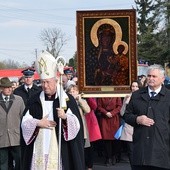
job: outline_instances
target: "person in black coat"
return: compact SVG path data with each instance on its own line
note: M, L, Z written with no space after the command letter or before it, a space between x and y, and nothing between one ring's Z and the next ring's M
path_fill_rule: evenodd
M25 105L27 105L28 100L34 95L37 93L38 93L43 90L42 89L41 87L36 85L34 82L34 72L35 70L28 68L22 71L24 78L24 83L15 89L13 93L22 97L24 101Z
M33 96L43 90L42 89L41 87L36 85L34 82L34 74L35 70L31 68L27 68L22 71L23 75L23 80L24 80L23 84L22 84L16 88L13 92L15 95L19 95L23 100L26 107L28 103L28 102L32 96ZM9 162L13 162L12 157L11 158L9 154L10 159L9 159L10 161ZM21 151L22 153L24 149L24 148L22 146ZM9 163L10 166L11 163ZM22 139L22 136L21 137Z
M125 122L133 126L134 126L133 143L133 158L132 162L133 166L132 170L166 170L170 169L170 91L164 87L163 83L165 78L165 71L161 65L154 64L148 67L147 78L148 87L145 87L133 93L130 101L126 109L124 116Z

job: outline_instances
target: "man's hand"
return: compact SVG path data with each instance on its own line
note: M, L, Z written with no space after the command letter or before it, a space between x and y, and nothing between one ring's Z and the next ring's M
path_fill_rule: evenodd
M64 109L58 108L56 108L58 115L58 117L65 120L67 117L65 112Z
M51 129L51 127L55 127L56 126L56 122L51 120L48 120L48 118L49 114L45 116L45 117L38 121L37 126L41 128L46 128Z
M137 124L148 126L151 126L155 123L153 119L149 118L145 115L140 115L142 116L138 116L136 120Z

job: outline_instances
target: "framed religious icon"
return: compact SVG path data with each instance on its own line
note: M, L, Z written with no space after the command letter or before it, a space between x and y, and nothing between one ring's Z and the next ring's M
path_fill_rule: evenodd
M137 70L136 47L136 12L133 8L132 10L112 10L90 11L77 11L77 47L78 79L78 83L80 92L87 96L91 95L92 96L102 97L109 96L121 96L126 94L130 92L130 85L132 81L137 79Z

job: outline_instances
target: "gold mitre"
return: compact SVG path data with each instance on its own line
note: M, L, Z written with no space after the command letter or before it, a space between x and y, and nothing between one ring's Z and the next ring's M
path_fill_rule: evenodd
M35 62L35 66L36 70L40 77L40 79L47 79L51 78L56 77L57 69L57 64L56 60L49 52L45 51L41 53L37 58Z

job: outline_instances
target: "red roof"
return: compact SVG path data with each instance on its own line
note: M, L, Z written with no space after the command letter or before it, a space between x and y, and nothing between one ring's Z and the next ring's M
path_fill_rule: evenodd
M2 77L15 78L19 78L23 76L23 72L22 74L23 69L2 69L4 70L0 70L0 79ZM35 79L39 79L39 76L37 72L34 72L34 77Z
M5 77L7 77L13 79L18 79L22 77L23 75L22 70L23 72L24 68L19 68L21 69L4 69L0 70L0 78ZM35 70L34 74L34 78L35 80L40 79L40 78L37 72ZM73 70L73 67L65 66L64 70L68 69ZM57 74L56 75L57 77Z

